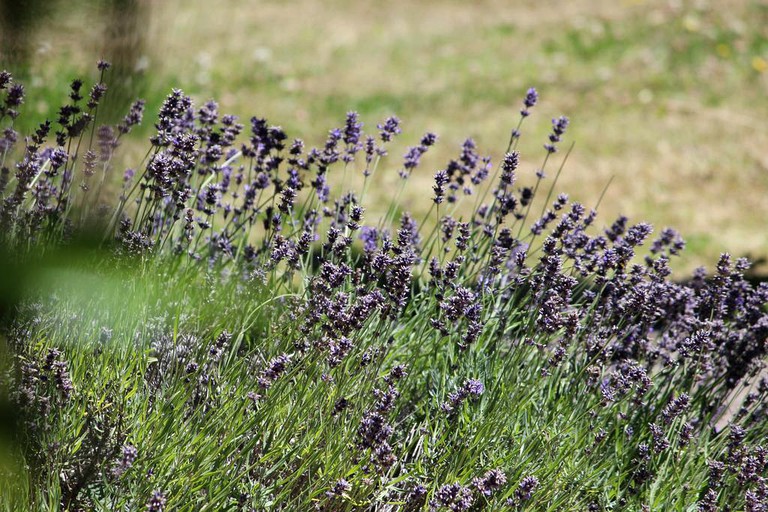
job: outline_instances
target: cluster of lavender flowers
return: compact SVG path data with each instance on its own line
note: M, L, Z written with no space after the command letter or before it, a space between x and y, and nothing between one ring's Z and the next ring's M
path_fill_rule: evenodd
M540 198L539 187L570 123L564 116L554 119L533 184L520 186L519 129L539 100L534 88L526 93L519 122L497 167L470 138L461 145L458 156L435 173L428 216L420 222L407 212L394 219L394 206L378 223L366 220L365 191L401 127L398 118L389 117L369 136L354 111L315 148L257 116L243 124L210 101L197 108L181 90L173 90L160 108L144 162L122 173L118 197L108 198L115 148L143 118L144 102L138 101L117 127L98 127L98 105L106 91L103 80L107 65L100 64L100 80L84 95L82 81L73 81L68 102L60 111L56 129L47 121L21 143L12 125L23 103L23 89L6 73L0 73L0 122L6 124L0 143L0 243L28 258L36 247L63 243L95 226L104 246L117 261L139 260L148 265L173 262L177 268L243 289L261 287L273 294L258 306L282 308L273 328L284 338L251 352L225 331L214 337L162 332L151 334L153 363L142 377L153 401L176 381L188 395L183 421L215 413L221 395L225 357L234 349L252 381L226 389L249 405L251 421L260 428L282 428L261 424L297 381L320 375L311 385L332 390L359 375L375 376L367 390L326 399L329 420L347 429L346 452L355 468L315 495L327 499L326 509L345 509L353 494L413 476L421 466L426 426L407 430L427 418L451 432L499 406L505 383L478 373L485 359L496 358L556 390L578 385L590 421L606 420L612 427L591 429L587 458L620 444L625 481L619 484L629 497L647 491L663 463L691 452L719 421L730 420L728 443L708 461L709 480L696 490L699 510L713 510L734 494L752 511L767 503L765 449L754 442L767 416L768 381L759 379L768 346L768 285L752 286L745 277L750 263L723 254L712 277L699 269L687 283L671 280L670 260L685 247L677 232L666 228L653 240L651 226L622 217L600 230L594 212L562 194ZM436 464L435 474L398 497L411 509L462 510L497 506L522 507L551 492L524 464L469 468L460 479ZM20 348L16 403L37 419L79 397L60 349L30 359ZM93 432L114 432L88 453L113 481L130 475L143 448L129 444L115 417L93 426ZM404 154L399 175L405 180L415 173L438 137L429 132ZM86 460L69 466L68 495L70 504L92 479ZM363 190L336 191L331 178L336 167L362 175ZM156 491L146 503L147 510L163 510L175 494ZM749 388L737 412L728 417L727 404L743 388ZM463 217L455 206L470 197L476 202L471 214ZM425 368L434 362L450 373L435 380ZM262 474L250 467L248 478L276 478L287 470ZM240 338L259 338L251 330L244 326ZM436 448L431 462L450 457ZM537 219L531 214L534 203L543 209Z

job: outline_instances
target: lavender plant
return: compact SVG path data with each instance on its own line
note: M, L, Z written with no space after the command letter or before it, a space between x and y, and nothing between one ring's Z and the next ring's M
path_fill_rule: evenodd
M367 219L366 193L401 128L398 118L385 119L369 136L354 111L315 148L261 119L221 115L213 100L198 107L181 90L173 90L159 110L143 161L112 179L115 150L145 115L138 101L118 127L98 127L98 105L106 91L103 62L99 81L85 97L82 82L75 81L58 119L22 139L12 126L23 105L23 88L0 73L2 140L1 244L14 259L35 269L3 332L8 360L1 369L3 400L14 413L11 440L3 449L0 503L6 510L625 510L630 509L761 510L768 505L765 450L767 381L763 375L768 325L768 285L752 286L743 277L750 263L723 255L711 276L701 269L688 282L673 281L669 264L685 244L671 228L652 239L652 226L622 218L599 230L595 211L541 188L569 126L566 117L555 118L533 181L521 173L518 143L539 96L530 88L503 158L497 166L468 139L456 159L435 172L428 215L419 221L393 203L380 219ZM392 169L407 182L438 138L429 132ZM91 241L90 250L62 265L60 259L83 238ZM333 183L356 172L363 178L360 189L342 190Z

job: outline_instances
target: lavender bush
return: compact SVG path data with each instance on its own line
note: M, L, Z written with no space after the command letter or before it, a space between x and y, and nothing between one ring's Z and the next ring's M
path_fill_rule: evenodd
M601 230L592 211L543 185L546 171L556 164L569 119L555 118L532 184L518 185L522 124L535 110L538 94L529 89L503 159L496 165L468 138L456 158L435 172L426 219L400 213L396 198L381 218L367 218L366 192L377 172L399 172L404 187L438 137L428 132L386 171L388 145L401 132L398 118L386 119L368 134L354 111L315 148L261 119L221 115L214 101L196 107L182 91L174 90L161 107L143 160L113 179L116 148L145 115L139 100L118 126L98 126L107 63L100 63L101 79L89 89L76 80L58 117L24 138L12 127L23 106L23 88L7 73L0 74L2 138L0 237L12 264L34 269L23 295L8 308L0 389L14 425L1 454L0 503L6 510L744 510L765 510L768 505L764 364L768 323L768 286L752 286L743 278L749 263L723 255L711 276L701 269L685 284L672 279L669 263L685 246L678 233L619 218ZM334 183L356 173L364 180L360 189L344 190ZM85 239L88 249L62 262Z

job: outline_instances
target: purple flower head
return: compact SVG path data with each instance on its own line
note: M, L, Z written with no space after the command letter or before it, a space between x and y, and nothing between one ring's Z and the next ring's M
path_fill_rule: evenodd
M396 117L393 116L386 119L384 123L377 125L377 127L380 131L380 137L383 142L387 142L391 141L394 136L401 133L400 124L400 120Z
M511 186L514 182L515 176L515 172L519 165L519 154L516 150L505 155L502 164L502 172L500 177L501 183L507 186Z
M485 389L484 385L481 381L474 379L469 379L464 383L463 388L468 396L473 398L477 398L483 394Z
M404 378L408 375L407 370L407 365L401 364L396 364L390 371L388 375L384 378L385 382L391 383L400 380Z
M383 443L387 440L394 430L383 416L377 412L369 412L363 418L358 428L358 444L360 448L372 448Z
M128 113L123 119L123 121L116 127L120 133L129 133L134 126L139 125L144 117L144 107L145 103L144 100L137 100L132 104Z
M302 139L294 139L289 148L289 154L293 156L298 156L302 154L304 150L304 143Z
M525 107L528 108L534 107L538 100L538 94L535 88L532 87L528 89L524 102Z
M7 107L12 108L20 106L23 102L24 96L24 88L22 84L18 83L14 83L9 87L5 102Z
M409 148L404 157L404 163L403 165L406 170L411 170L419 165L421 157L424 152L423 148L419 146Z
M347 113L344 130L343 131L343 142L348 145L352 146L356 146L360 143L361 131L363 123L359 121L359 116L357 112L352 111Z
M478 380L472 379L467 379L464 383L456 392L448 394L448 400L440 406L441 410L449 415L451 415L459 409L468 397L473 400L477 400L484 392L484 384Z
M219 116L218 109L218 105L214 100L209 100L198 109L198 120L200 124L208 126L212 126L216 124Z
M526 117L530 115L529 109L536 105L538 98L538 94L535 88L530 87L527 92L523 102L525 107L520 111L521 117Z
M560 117L552 120L553 128L553 135L559 136L563 135L565 131L569 124L569 119L564 116L560 116Z
M552 119L553 130L549 137L549 143L544 146L548 153L553 153L557 151L555 144L561 140L561 136L565 133L567 126L568 128L569 121L567 117L561 115L561 117Z
M5 109L3 109L12 119L18 117L18 111L15 110L24 102L24 88L22 84L14 83L9 87L5 100Z
M690 402L690 398L687 394L683 393L671 400L664 408L661 413L663 421L666 425L671 424L674 420L676 418L686 410Z
M427 132L422 138L420 144L425 147L430 147L436 143L438 138L438 136L431 132Z
M51 348L47 353L43 367L44 370L53 374L53 379L57 390L61 393L64 398L69 398L74 388L68 370L68 363L64 358L64 354L59 350L55 348Z
M258 383L260 387L267 389L286 371L291 361L292 356L288 354L282 354L269 361L265 369L261 373L258 379Z
M178 89L173 89L171 93L164 101L160 109L156 126L157 130L157 134L151 138L152 143L159 146L168 146L174 138L175 134L181 130L184 123L184 118L191 109L192 105L191 98Z
M530 500L532 496L534 491L538 488L539 484L538 479L534 476L527 476L522 479L519 485L518 489L516 489L514 494L516 502L521 503Z
M133 178L135 174L135 170L131 168L128 168L124 171L123 176L123 183L126 184L130 183Z
M747 431L739 425L731 425L729 435L729 449L734 450L742 447L744 441L747 435Z
M481 183L489 176L492 165L491 157L485 156L480 159L481 165L477 166L474 173L472 174L471 181L473 185L478 185ZM464 191L466 195L471 192L471 188L465 187Z
M669 441L665 435L663 430L660 426L653 423L649 423L649 428L651 432L653 440L653 448L656 453L660 453L667 449L670 445Z
M329 131L328 136L323 151L320 156L322 163L327 166L337 161L339 157L338 144L343 137L342 131L337 128Z
M459 223L458 226L459 235L456 238L456 246L459 251L463 251L467 249L471 234L470 230L469 223Z
M0 153L4 153L7 152L14 146L18 139L18 133L10 127L6 127L3 131L2 137L0 137Z
M159 490L155 490L152 495L150 499L147 503L146 508L147 512L164 512L165 510L167 500L163 492Z
M65 150L61 148L56 148L51 151L49 158L50 162L51 168L55 170L63 166L68 160L69 156Z
M692 424L686 422L680 427L680 431L678 441L678 445L682 448L688 445L693 436L694 428Z
M719 492L713 488L709 488L702 498L702 499L697 502L697 511L702 512L718 512L720 509L718 505L718 500Z
M494 492L502 487L506 484L507 480L505 473L500 469L493 469L488 471L481 477L474 478L472 482L473 486L482 494L486 496L491 496Z
M365 252L370 253L376 250L379 238L379 234L377 229L373 227L367 226L363 226L360 231L359 239L363 241L363 248Z
M470 509L474 502L474 496L470 488L462 486L457 482L457 483L443 485L434 493L433 498L430 502L430 511L435 511L445 509L455 512L465 511Z
M435 183L433 186L433 190L435 194L433 200L435 204L439 204L443 202L444 197L445 193L445 186L449 180L448 176L445 170L440 170L435 173L434 179Z
M383 156L387 153L383 148L379 148L376 144L374 137L366 135L363 145L363 148L365 155L366 166L362 174L366 177L370 176L372 172L370 165L376 156Z
M407 510L415 510L422 507L427 493L427 489L424 485L420 484L415 484L406 495L406 507L412 507Z
M342 497L341 496L352 488L349 482L342 478L335 482L333 486L330 490L325 493L327 497L332 498Z
M401 178L405 179L410 175L411 171L419 165L422 156L437 140L437 136L432 133L427 133L422 138L419 146L411 147L409 148L404 156L403 168L399 173Z
M12 76L8 71L4 70L0 72L0 90L5 90L7 87L12 81Z
M126 471L131 468L138 454L138 450L133 446L129 444L122 447L122 454L120 459L112 470L113 475L117 477L121 476Z
M400 223L401 227L398 231L398 235L397 240L398 250L402 251L408 248L418 253L421 238L419 234L418 225L415 219L406 211L401 217Z
M345 126L342 133L342 139L346 146L342 160L347 163L353 161L355 154L363 148L361 141L363 123L359 121L359 117L357 112L348 112L346 117Z
M89 97L89 101L87 105L89 109L94 109L99 103L103 97L107 90L107 86L102 83L96 83L92 88Z

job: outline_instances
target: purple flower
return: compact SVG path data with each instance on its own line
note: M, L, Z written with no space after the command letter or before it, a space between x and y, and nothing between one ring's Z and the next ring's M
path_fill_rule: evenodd
M515 172L519 165L519 154L516 150L505 155L501 166L502 172L500 178L501 183L506 186L510 186L514 183L515 177Z
M138 454L138 450L133 445L128 444L123 446L122 450L122 454L120 459L112 470L113 475L117 477L121 476L126 471L131 468Z
M670 445L669 441L665 435L663 429L659 426L651 422L649 425L653 439L653 445L655 453L660 453L667 449Z
M689 395L683 393L671 400L664 408L661 413L663 421L666 425L671 424L674 420L677 417L687 409L690 399Z
M0 153L6 153L14 146L18 139L18 132L7 126L3 131L2 137L0 137Z
M539 96L535 88L530 87L527 92L523 102L525 107L520 111L521 116L526 117L530 115L529 109L536 105ZM517 138L514 133L512 137Z
M408 177L411 171L419 165L421 157L428 149L430 147L435 144L437 137L434 133L427 133L422 138L419 146L409 148L404 157L403 170L400 171L400 176L404 179Z
M525 476L521 481L519 485L514 494L515 500L519 503L525 502L530 500L532 496L534 491L538 488L539 484L538 479L534 476Z
M409 171L417 167L420 162L421 156L425 151L422 146L410 147L404 157L404 163L403 165L406 170Z
M368 226L363 226L360 231L359 239L363 241L363 248L365 252L370 253L375 252L379 238L378 230L376 228Z
M469 379L464 383L463 388L466 392L469 397L476 398L482 395L485 389L484 385L481 381L474 379Z
M444 197L445 193L445 186L449 180L448 176L445 170L440 170L435 173L434 179L435 183L433 186L433 190L435 194L433 200L435 204L439 204L443 202Z
M406 503L407 510L416 510L422 507L424 503L425 497L427 493L427 489L424 485L420 484L415 484L410 490L407 494L405 499Z
M528 108L534 107L538 100L538 94L535 88L529 88L525 97L524 102L525 107Z
M357 112L352 111L347 113L344 131L343 132L343 142L350 146L358 146L360 142L361 131L363 123L359 121L359 116Z
M165 100L160 109L156 126L157 130L157 134L151 138L152 143L159 146L168 146L173 139L175 134L182 129L183 119L187 112L191 109L192 103L191 98L178 89L173 89L171 93Z
M87 106L90 109L94 109L99 103L107 90L107 86L102 83L98 83L93 86L89 95L89 100Z
M430 511L436 511L442 509L447 509L454 512L466 511L470 509L474 502L474 497L472 491L469 487L461 486L458 482L441 486L434 494L432 500L430 500Z
M165 494L159 490L155 490L152 495L150 499L147 503L146 508L147 512L164 512L165 510L167 500Z
M468 397L472 400L476 400L483 394L485 389L483 383L475 379L467 379L464 383L456 392L448 394L448 400L439 406L445 413L450 415L453 414L459 409Z
M265 369L261 373L257 383L264 389L268 389L287 369L291 361L292 356L288 354L282 354L274 358L269 361Z
M700 512L716 512L720 510L717 504L718 502L718 491L714 489L709 488L701 500L698 501L697 506L697 510Z
M678 445L682 448L688 445L693 436L694 431L694 427L689 423L684 423L680 428L678 443Z
M0 90L5 90L8 85L12 82L12 76L8 71L4 70L0 72Z
M426 148L430 147L435 144L438 138L438 136L431 132L427 132L422 138L420 143L421 145L422 146Z
M363 122L359 122L359 117L357 112L348 112L347 115L344 129L342 135L342 139L346 146L345 153L342 159L345 162L351 162L358 151L362 149L361 139Z
M130 183L133 178L135 174L135 170L131 168L129 168L124 171L123 176L123 183L126 184Z
M490 496L497 490L504 486L507 481L505 473L500 469L493 469L488 471L481 477L474 478L472 482L474 487L482 494L486 496Z
M330 490L325 493L327 497L332 498L337 498L342 496L343 494L351 489L351 485L346 480L342 478L335 482L333 486Z
M63 353L55 348L51 348L47 353L43 367L43 369L53 374L53 378L56 388L64 398L69 398L74 388L68 370L68 363L63 357Z
M400 120L396 117L393 116L386 119L384 123L376 126L380 131L380 137L383 142L387 142L391 141L394 136L401 133L400 124Z
M218 109L218 105L214 100L210 100L198 109L198 120L200 124L208 126L212 126L216 124L219 116Z
M361 448L371 448L383 443L388 440L393 431L393 429L382 415L377 412L369 412L362 419L358 429L358 443Z
M5 105L8 109L12 109L18 107L23 103L24 97L24 88L22 84L14 83L9 89L5 101ZM12 115L11 117L16 117Z
M568 128L569 121L567 117L561 115L561 117L552 119L553 130L549 137L549 143L544 146L548 153L552 153L556 152L556 148L555 144L561 140L561 136L565 133L567 126Z

